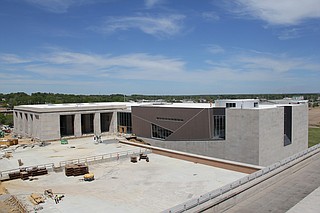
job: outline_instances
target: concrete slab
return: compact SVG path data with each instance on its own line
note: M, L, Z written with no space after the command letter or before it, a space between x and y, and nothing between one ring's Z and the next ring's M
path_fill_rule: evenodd
M95 180L91 182L86 182L82 180L83 176L73 177L67 177L63 172L57 173L50 173L47 175L37 177L38 179L31 181L28 180L24 181L19 179L1 183L8 189L11 194L15 195L27 205L29 210L33 210L34 206L28 201L28 196L32 193L39 193L43 194L45 189L52 189L54 193L65 196L60 203L55 204L54 200L47 199L45 203L41 205L44 212L158 212L181 203L189 199L195 198L207 192L215 189L245 176L246 174L213 167L154 154L148 154L150 162L143 160L133 163L130 162L129 158L116 161L97 164L89 166L89 170L95 174ZM60 160L64 154L64 158L74 158L77 154L85 152L92 154L99 152L113 152L120 149L119 144L95 145L91 143L86 149L65 149L59 150L60 144L52 145L53 150L42 151L42 148L30 149L24 152L25 162L32 162L32 159L40 158L45 161L47 155L48 161L56 158L51 156L55 154ZM127 145L121 145L123 149L133 149L134 147ZM28 152L29 154L30 159L26 157ZM95 146L100 148L93 150Z
M87 157L109 153L123 152L131 150L132 151L139 152L140 148L118 143L119 141L111 137L102 137L103 143L94 144L93 138L84 138L68 140L68 144L63 145L58 141L53 142L49 142L49 145L42 147L36 145L32 148L29 146L25 148L21 147L14 149L18 146L12 146L7 150L12 150L12 157L8 159L4 158L0 160L0 171L2 171L19 168L18 161L20 158L23 163L23 166L32 166L41 164L52 163L56 165L61 161L70 160L80 158Z
M229 209L223 212L228 213L244 213L277 212L281 213L289 211L293 207L320 186L320 181L319 177L320 173L320 153L318 153L293 167L289 169L286 176L277 175L273 177L276 181L275 183L273 182L267 187L252 194L252 196L245 200L236 204L236 205ZM313 205L319 206L318 202L318 201L313 203L309 206L303 206L307 208L300 211L305 213L307 209L312 208ZM319 199L318 192L315 192L315 198Z
M288 211L286 212L289 213L302 213L300 212L309 213L318 213L320 208L320 202L319 204L320 196L320 187L316 189L310 194L298 203Z

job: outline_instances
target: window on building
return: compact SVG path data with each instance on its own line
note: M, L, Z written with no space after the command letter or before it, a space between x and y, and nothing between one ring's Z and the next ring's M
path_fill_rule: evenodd
M225 115L215 115L213 116L214 122L213 139L225 139Z
M290 145L292 142L292 107L290 106L285 106L284 109L284 146Z
M226 103L226 108L236 107L236 103Z
M169 130L162 127L158 126L154 124L152 124L152 138L160 139L164 140L172 134L173 132Z
M100 120L101 132L109 132L110 128L110 126L112 118L113 113L111 112L109 113L100 113Z
M163 117L158 117L156 118L157 120L170 121L183 122L183 119L177 118Z
M60 115L60 133L61 137L67 136L71 136L74 135L74 121L75 115Z
M81 126L82 134L90 134L94 133L94 114L81 114Z
M254 106L255 108L258 107L258 102L254 102Z
M131 113L127 112L118 112L117 116L118 126L118 131L121 133L132 133L132 120Z

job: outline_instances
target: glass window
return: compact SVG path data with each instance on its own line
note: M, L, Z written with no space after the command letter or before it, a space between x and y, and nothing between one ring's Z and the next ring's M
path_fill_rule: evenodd
M284 146L290 145L292 142L292 107L290 106L285 106L284 109Z
M213 139L225 139L225 115L214 115L213 118L214 122Z
M118 112L117 116L118 122L118 131L121 133L132 133L132 122L131 113L125 112Z
M172 134L173 132L167 129L161 127L154 124L152 124L152 138L160 139L164 140Z
M226 103L226 108L236 107L236 103Z
M183 119L177 118L163 117L158 117L156 118L157 120L170 121L183 122Z

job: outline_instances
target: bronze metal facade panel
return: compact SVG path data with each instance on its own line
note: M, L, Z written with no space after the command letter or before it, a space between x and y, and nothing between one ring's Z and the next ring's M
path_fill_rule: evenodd
M154 124L161 127L169 130L173 132L170 136L165 139L170 141L189 140L212 140L212 132L211 128L212 124L212 110L208 108L183 108L148 106L138 106L136 107L132 107L132 119L133 133L141 137L152 138L151 125Z

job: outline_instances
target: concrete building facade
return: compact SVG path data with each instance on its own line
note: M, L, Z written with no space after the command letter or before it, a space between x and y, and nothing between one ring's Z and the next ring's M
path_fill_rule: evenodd
M205 105L196 105L188 106L183 104L143 106L136 107L132 107L132 113L133 131L137 136L141 137L147 142L155 146L214 157L241 162L264 166L268 165L308 148L308 104L281 104L263 105L259 104L257 100L224 100L215 103L215 106Z
M308 148L308 103L299 103L263 104L256 100L220 100L212 104L207 103L203 104L185 103L180 104L124 103L98 103L76 104L38 105L19 106L15 107L14 112L15 134L37 138L43 141L60 139L62 137L79 137L92 134L115 133L133 133L151 145L181 151L252 164L266 166Z
M132 127L126 124L131 122L127 122L127 118L131 119L130 109L128 105L121 103L84 103L82 104L66 104L30 105L18 106L14 108L14 133L26 137L36 138L42 141L55 140L65 137L79 137L87 135L92 135L96 134L109 133L113 134L118 132L131 133L132 131Z

